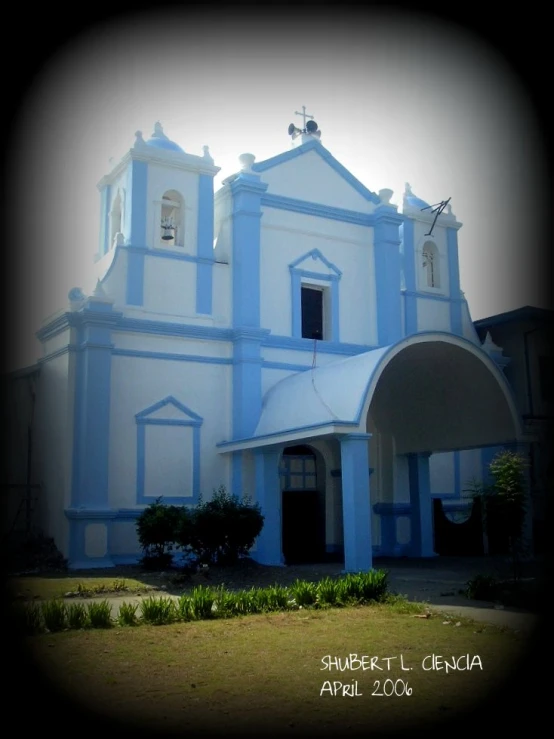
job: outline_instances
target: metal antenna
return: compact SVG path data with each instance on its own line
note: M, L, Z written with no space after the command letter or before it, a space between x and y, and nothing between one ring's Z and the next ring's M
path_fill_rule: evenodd
M431 236L438 217L444 210L452 198L450 196L446 201L442 201L438 204L427 206L421 209L421 212L430 208L432 212L436 214L434 219L430 231L424 236Z

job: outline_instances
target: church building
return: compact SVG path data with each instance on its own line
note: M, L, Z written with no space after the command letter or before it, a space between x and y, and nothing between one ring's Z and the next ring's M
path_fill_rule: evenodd
M133 146L100 182L101 208L97 287L90 296L77 287L70 291L66 308L43 324L38 333L43 349L36 389L33 465L41 487L41 521L73 569L135 563L141 555L134 523L145 506L162 496L165 503L192 506L221 486L238 496L247 495L260 504L266 521L251 556L267 566L342 557L345 571L369 570L376 556L434 557L433 498L439 497L454 510L467 508L458 483L481 475L488 450L522 441L520 416L503 370L507 360L490 338L480 341L458 278L458 222L448 201L432 207L406 185L401 209L391 203L392 190L371 191L324 148L316 121L304 119L304 129L291 125L284 152L259 163L251 153L241 155L239 168L214 195L214 176L219 172L206 145L201 156L189 152L169 139L158 122L150 139L137 132Z

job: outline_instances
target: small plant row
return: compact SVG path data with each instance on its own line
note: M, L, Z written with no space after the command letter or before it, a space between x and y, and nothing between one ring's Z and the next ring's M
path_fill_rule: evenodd
M106 584L102 585L91 585L79 583L74 591L69 591L64 594L64 598L73 597L86 597L110 593L132 592L133 588L128 585L124 579L117 580L114 580L110 585ZM140 588L136 588L137 592Z
M326 578L316 583L298 580L289 587L277 585L233 592L221 587L196 586L190 594L184 594L179 599L166 596L145 598L138 604L122 603L116 620L112 618L110 604L106 601L83 604L67 604L61 600L47 601L41 604L19 604L21 623L25 633L32 634L61 631L69 629L109 628L115 625L134 626L143 623L157 625L218 618L229 618L246 615L310 608L326 608L386 601L388 591L386 571L374 570L366 573L351 573L336 579Z

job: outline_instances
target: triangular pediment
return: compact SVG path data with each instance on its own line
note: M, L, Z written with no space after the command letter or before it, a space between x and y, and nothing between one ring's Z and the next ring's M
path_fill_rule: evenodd
M277 156L254 165L252 169L262 176L263 181L268 184L268 194L278 195L333 207L367 213L372 212L375 206L381 202L379 196L372 192L359 181L318 142L314 140Z
M288 266L292 270L306 271L312 273L321 274L326 276L331 275L341 276L341 271L320 252L319 249L313 249L297 259Z
M201 423L203 419L178 401L172 396L168 396L138 413L134 416L138 422L157 421L180 421L195 424Z

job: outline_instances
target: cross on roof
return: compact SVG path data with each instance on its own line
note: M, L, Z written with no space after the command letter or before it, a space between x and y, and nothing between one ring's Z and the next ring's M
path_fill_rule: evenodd
M306 126L306 119L308 118L313 120L315 116L306 113L306 107L302 105L302 112L295 111L295 115L301 115L303 118L303 127L305 130Z

